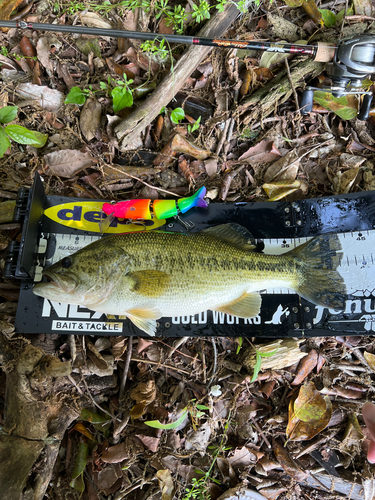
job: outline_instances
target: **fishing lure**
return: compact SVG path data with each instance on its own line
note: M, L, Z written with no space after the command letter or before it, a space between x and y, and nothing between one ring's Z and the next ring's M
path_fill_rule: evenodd
M108 217L101 222L101 228L103 232L108 227L114 218L129 219L129 221L139 221L150 220L154 217L158 219L166 219L172 217L178 217L179 213L184 213L194 207L200 207L204 208L208 207L208 203L204 198L207 189L203 186L192 196L176 200L164 200L138 199L103 204L102 210Z

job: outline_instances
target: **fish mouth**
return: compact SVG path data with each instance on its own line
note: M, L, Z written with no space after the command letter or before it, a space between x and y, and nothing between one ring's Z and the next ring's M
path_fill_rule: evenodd
M49 280L46 284L45 282L43 286L56 289L57 288L61 290L65 293L71 293L75 288L77 284L75 279L72 276L60 275L47 270L43 271L43 275Z

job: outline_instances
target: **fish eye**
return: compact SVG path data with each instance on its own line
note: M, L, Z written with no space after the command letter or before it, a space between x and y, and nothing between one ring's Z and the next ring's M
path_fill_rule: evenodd
M67 268L71 267L72 263L72 261L69 257L65 257L61 262L62 267Z

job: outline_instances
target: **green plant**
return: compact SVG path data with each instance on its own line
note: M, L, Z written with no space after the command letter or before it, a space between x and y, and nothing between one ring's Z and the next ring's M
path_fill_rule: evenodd
M188 402L190 403L182 410L181 416L175 421L169 424L163 424L157 420L153 421L149 421L143 422L150 427L160 429L165 429L165 430L177 428L185 419L188 413L191 417L194 430L196 429L196 424L199 419L205 415L203 410L210 410L210 408L206 406L195 403L195 399Z
M2 46L1 49L1 53L4 57L8 57L9 53L8 49L4 46Z
M14 124L11 124L4 127L0 125L0 157L3 157L7 149L11 147L11 140L24 145L30 145L37 148L43 147L47 141L48 135L36 131L32 131L22 126ZM14 106L7 106L0 109L0 123L5 125L14 120L17 116L18 107Z
M210 15L209 11L210 7L209 3L205 0L200 0L200 1L199 5L194 4L193 7L194 10L192 14L193 20L194 18L197 23L199 23L205 19L210 19Z
M137 8L141 8L147 12L150 10L150 6L151 2L148 0L124 0L117 5L131 10L134 12Z
M261 368L262 358L269 357L270 357L276 353L278 349L269 353L264 353L259 351L253 346L254 349L256 353L256 362L251 380L251 382L253 382L257 379L259 372Z
M128 80L126 75L124 72L123 77L123 81L121 80L115 81L111 79L111 83L116 82L116 86L110 90L110 94L113 100L113 108L115 113L117 113L126 107L129 107L133 105L133 99L132 90L129 86L135 81L133 80Z
M159 19L160 17L165 16L167 17L172 12L169 6L168 5L168 0L156 0L155 5L155 19Z
M123 80L115 80L108 76L108 84L104 82L100 82L100 90L105 90L112 99L114 112L117 113L124 108L132 106L133 102L133 97L132 93L133 91L130 87L134 80L127 80L126 74L123 74ZM88 89L81 89L78 87L73 87L66 98L64 103L71 104L84 104L91 93L99 92L93 90L90 84Z
M182 120L185 118L185 113L183 109L184 108L178 107L173 110L170 117L172 122L176 124L177 124Z
M245 13L247 12L248 0L241 0L237 3L237 8L241 11L239 12ZM256 7L260 5L260 0L255 0ZM270 3L272 3L272 0L271 1Z
M186 488L186 493L182 500L210 500L210 496L208 492L208 484L210 481L218 484L222 484L219 481L211 477L211 474L214 466L219 455L225 451L231 449L231 447L225 447L224 444L226 437L226 435L229 425L230 414L229 413L228 420L225 425L224 429L224 433L219 446L209 446L208 449L212 450L213 454L212 457L212 461L209 468L207 472L199 470L195 471L204 475L200 479L192 478L192 488Z
M219 12L223 12L226 4L228 3L228 0L218 0L218 2L215 7Z
M144 42L140 45L141 50L158 56L158 58L162 60L167 58L169 51L165 46L165 41L163 38L159 43L159 45L157 45L157 40L153 40L153 41L148 40Z
M92 91L92 89L91 85L89 85L89 89L81 89L78 87L72 87L64 102L67 104L76 104L80 105L84 104Z
M236 352L237 356L238 355L241 349L243 342L243 338L241 337L240 336L237 340L238 344Z
M73 15L78 12L83 11L87 8L86 7L84 3L78 3L71 0L69 4L62 4L61 3L62 7L66 7L63 11L62 13L67 13L71 15ZM54 10L55 12L59 12L59 4L56 2L54 5Z
M166 14L167 20L166 22L167 26L173 26L173 29L177 32L175 33L181 34L183 33L184 23L187 19L187 14L184 8L180 5L176 5L175 7L174 5L174 12L170 11Z
M201 120L201 116L199 116L199 117L193 124L193 125L188 124L188 132L191 133L192 133L199 128Z

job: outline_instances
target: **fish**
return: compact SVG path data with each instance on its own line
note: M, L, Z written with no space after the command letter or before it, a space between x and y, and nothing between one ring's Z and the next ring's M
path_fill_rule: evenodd
M88 245L44 270L43 275L50 281L37 283L33 288L34 295L62 303L78 304L92 310L112 315L124 315L136 326L148 335L155 336L157 328L157 320L163 317L192 316L207 310L218 311L242 318L251 318L259 315L262 299L259 291L273 287L288 287L312 303L335 309L343 309L346 295L346 286L338 270L342 257L342 248L338 235L330 233L316 237L282 255L268 255L258 251L256 241L247 229L237 224L224 224L193 233L176 233L160 231L135 232L108 236Z

